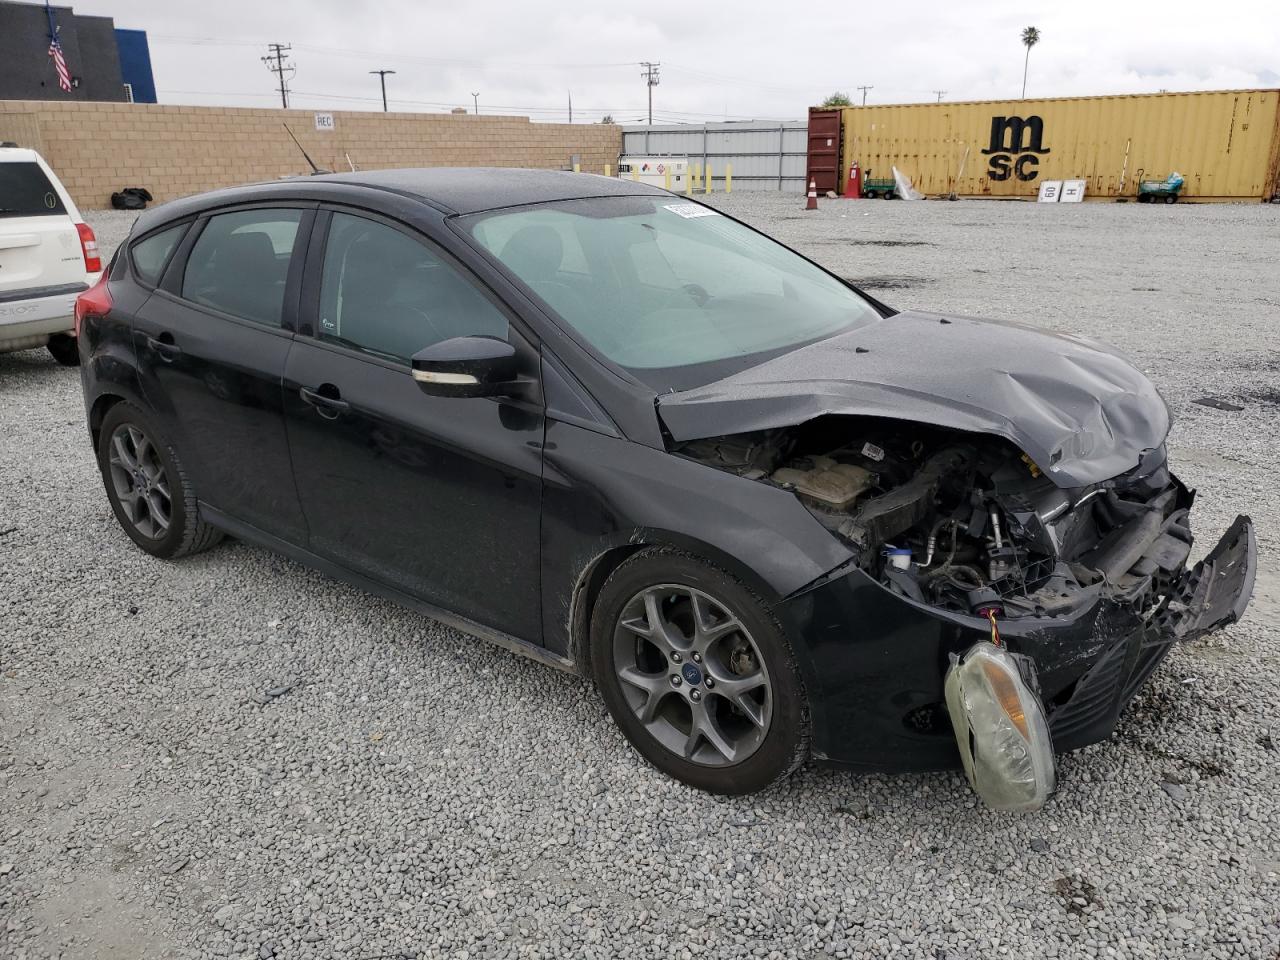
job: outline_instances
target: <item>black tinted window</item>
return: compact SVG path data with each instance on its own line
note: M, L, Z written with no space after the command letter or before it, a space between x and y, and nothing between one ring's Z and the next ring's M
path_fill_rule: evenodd
M48 178L35 162L0 162L0 217L36 216L41 215L66 215L64 204Z
M182 297L239 317L272 326L281 325L283 298L290 260L302 211L259 209L218 215L211 218L194 245L188 258L182 288Z
M468 279L417 240L384 224L345 214L333 214L324 259L318 337L368 351L376 355L403 360L433 343L460 336L487 335L505 338L509 328L505 317Z
M170 257L185 232L187 225L183 224L154 234L134 244L131 248L131 254L135 271L142 280L154 286L159 283L162 272Z

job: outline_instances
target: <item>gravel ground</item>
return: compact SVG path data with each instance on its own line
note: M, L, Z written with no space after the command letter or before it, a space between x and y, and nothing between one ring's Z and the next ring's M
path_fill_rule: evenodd
M715 200L897 305L1013 318L1107 338L1129 351L1164 391L1177 417L1170 454L1185 481L1201 490L1196 514L1203 552L1239 511L1256 517L1262 565L1257 596L1245 623L1176 651L1126 714L1114 739L1061 759L1058 793L1040 814L1010 817L981 809L959 774L861 777L810 767L769 794L727 801L699 794L656 775L624 744L589 684L502 652L259 550L232 542L179 564L154 561L132 547L111 516L85 440L78 377L37 351L0 358L0 941L0 957L188 958L563 957L1243 957L1275 960L1280 946L1280 729L1276 729L1280 494L1280 358L1273 347L1280 302L1280 207L833 202L807 215L795 196L739 195ZM92 214L105 250L117 243L133 215ZM1226 397L1245 408L1231 413L1192 403L1198 396Z

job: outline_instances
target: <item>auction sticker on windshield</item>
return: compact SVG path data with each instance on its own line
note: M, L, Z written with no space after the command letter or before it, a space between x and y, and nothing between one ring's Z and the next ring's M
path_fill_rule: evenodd
M689 219L708 216L715 216L719 215L717 211L708 208L694 203L680 203L676 204L665 205L665 209L669 210L684 218Z

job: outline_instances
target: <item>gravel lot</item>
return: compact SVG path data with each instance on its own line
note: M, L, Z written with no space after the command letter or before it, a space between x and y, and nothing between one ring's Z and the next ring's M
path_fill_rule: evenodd
M1239 511L1258 521L1262 568L1250 617L1224 634L1177 650L1129 710L1113 740L1061 759L1059 792L1039 815L1003 816L979 807L960 774L864 778L810 767L773 793L734 801L709 798L661 778L628 749L588 684L487 646L264 552L232 542L179 564L154 561L133 547L112 519L85 437L78 377L38 351L0 357L0 958L682 957L1277 957L1280 946L1280 737L1276 615L1280 607L1280 354L1280 207L834 202L806 215L800 197L740 194L715 200L896 305L1005 317L1106 338L1128 350L1164 391L1177 417L1170 454L1184 480L1201 491L1196 515L1203 553ZM106 251L127 231L132 214L91 214ZM1230 413L1191 402L1210 395L1244 406Z

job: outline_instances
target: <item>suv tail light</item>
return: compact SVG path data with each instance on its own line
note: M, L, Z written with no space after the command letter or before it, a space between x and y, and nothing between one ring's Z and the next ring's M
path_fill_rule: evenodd
M84 319L89 316L106 316L114 305L108 287L108 274L104 271L95 285L77 297L74 309L74 334L79 339Z
M92 229L86 223L81 222L76 225L81 243L86 272L95 273L102 271L102 264L95 235Z

